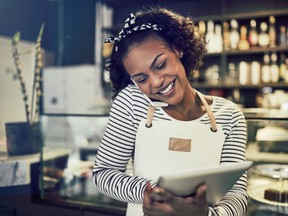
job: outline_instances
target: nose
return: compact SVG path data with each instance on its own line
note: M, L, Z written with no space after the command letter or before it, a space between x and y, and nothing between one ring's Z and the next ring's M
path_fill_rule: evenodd
M155 73L152 74L154 75L150 75L150 83L151 87L153 87L157 88L162 86L164 82L165 77L163 75Z

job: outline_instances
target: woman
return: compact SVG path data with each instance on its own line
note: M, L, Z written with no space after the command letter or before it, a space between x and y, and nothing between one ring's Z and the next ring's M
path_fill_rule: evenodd
M208 204L205 194L206 185L199 186L195 194L187 197L174 196L155 184L160 175L182 169L190 169L212 165L245 161L246 133L246 123L243 115L235 104L223 98L202 95L191 86L189 82L190 73L201 65L203 55L206 51L204 40L197 27L189 17L185 17L162 8L130 14L118 36L106 38L105 42L113 42L114 46L108 68L113 86L116 92L111 110L108 124L97 154L93 174L93 179L96 187L103 193L114 198L128 203L127 215L182 215L244 215L247 207L246 180L246 175L243 175L219 203ZM126 167L131 157L134 167L134 175L125 174ZM190 139L182 139L182 133Z

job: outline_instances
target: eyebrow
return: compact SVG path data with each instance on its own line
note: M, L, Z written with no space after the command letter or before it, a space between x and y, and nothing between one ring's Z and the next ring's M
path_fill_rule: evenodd
M161 53L157 55L152 62L150 66L151 71L155 65L155 64L159 57L163 55L163 53Z
M153 68L155 65L159 57L163 55L165 53L161 53L157 55L153 60L150 66L150 69L153 70ZM132 77L131 75L132 80L134 77L140 76L146 73L141 72L136 74L135 73Z

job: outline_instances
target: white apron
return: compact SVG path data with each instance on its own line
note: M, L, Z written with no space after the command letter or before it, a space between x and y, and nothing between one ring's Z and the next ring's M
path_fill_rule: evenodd
M178 171L189 170L196 168L215 165L219 165L225 137L221 127L217 127L215 121L214 117L207 103L201 93L197 92L209 116L211 123L211 127L218 130L215 132L212 131L209 125L205 125L192 121L181 121L175 120L169 121L157 120L153 120L151 127L146 127L146 123L150 124L149 119L152 119L153 115L153 108L151 105L149 109L152 107L152 114L148 112L147 120L144 120L140 122L136 137L134 164L134 175L143 177L150 180L157 181L160 175L172 173L176 170ZM126 216L143 216L142 204L128 203Z

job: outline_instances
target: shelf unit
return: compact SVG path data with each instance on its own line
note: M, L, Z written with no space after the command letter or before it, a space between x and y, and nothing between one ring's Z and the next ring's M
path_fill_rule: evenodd
M234 90L239 91L242 96L246 99L244 103L244 107L256 107L256 96L264 87L270 88L273 90L277 89L288 90L288 84L283 81L280 81L276 83L260 83L256 85L250 84L242 85L238 83L232 84L228 84L224 81L220 79L217 84L208 84L203 77L207 68L216 65L219 67L219 74L222 78L228 75L228 63L234 63L238 71L238 64L242 61L249 63L253 61L257 61L262 65L264 55L269 54L276 53L278 57L278 63L280 57L279 55L283 53L287 59L288 55L288 43L284 46L279 46L277 34L277 47L252 47L248 50L224 50L221 52L207 53L204 58L205 65L200 69L200 73L202 76L192 83L193 87L209 92L211 94L217 94L221 96L228 97L233 94ZM198 21L204 21L206 22L210 20L222 26L225 21L229 21L235 18L238 22L239 26L246 25L249 32L249 23L251 19L255 19L258 27L256 32L260 32L259 25L261 21L266 21L268 24L269 16L273 15L276 19L276 32L279 33L280 25L284 25L288 28L286 21L288 17L288 10L287 5L280 9L264 10L252 12L244 12L232 13L227 11L227 1L220 1L223 3L222 8L222 12L220 15L204 16L200 16L195 19Z

